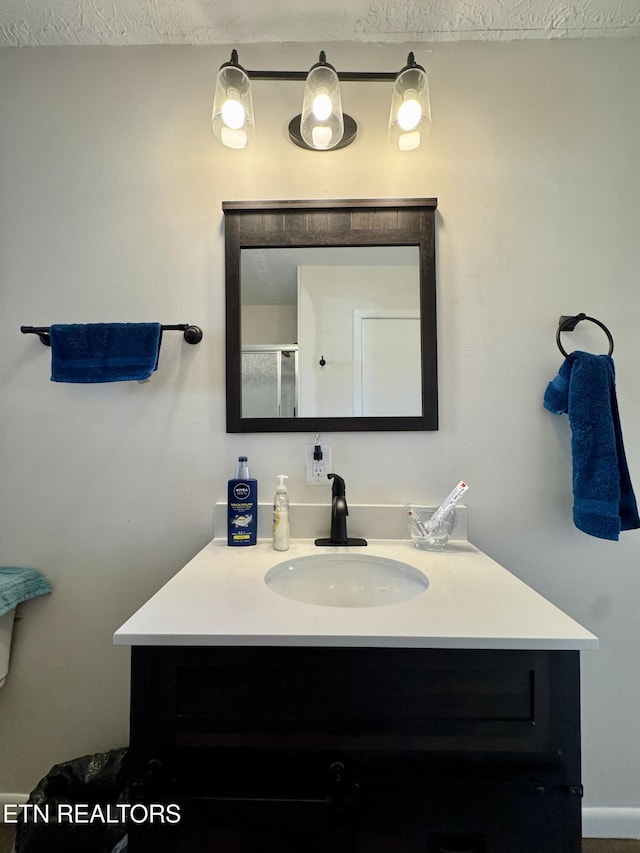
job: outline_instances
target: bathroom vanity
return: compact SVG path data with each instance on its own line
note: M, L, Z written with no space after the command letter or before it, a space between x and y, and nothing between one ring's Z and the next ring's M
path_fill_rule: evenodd
M367 548L314 548L312 540L292 540L290 551L279 555L266 540L251 548L231 548L216 538L117 631L114 642L132 646L130 762L133 800L180 804L181 822L174 825L131 825L129 847L132 853L209 851L239 853L275 850L285 853L573 853L581 850L581 799L579 677L579 650L597 647L597 638L468 542L456 541L443 553L422 552L404 540L370 540ZM411 564L428 578L428 588L409 600L387 606L337 607L294 601L270 589L263 578L274 564L310 553L364 553Z

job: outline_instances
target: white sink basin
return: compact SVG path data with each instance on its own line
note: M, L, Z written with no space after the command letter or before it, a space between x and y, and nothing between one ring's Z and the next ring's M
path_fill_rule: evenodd
M427 576L407 563L375 555L317 554L293 558L274 565L265 575L265 582L271 590L287 598L312 604L336 607L370 607L396 604L413 598L421 594L427 589L429 582Z

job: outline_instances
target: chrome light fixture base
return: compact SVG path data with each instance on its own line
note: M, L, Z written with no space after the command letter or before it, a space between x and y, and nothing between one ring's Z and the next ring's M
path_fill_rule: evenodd
M299 147L311 151L334 151L348 146L355 141L357 134L357 124L353 118L347 114L343 112L344 128L344 132L340 142L330 148L322 149L315 148L307 144L302 137L301 132L301 113L293 117L288 125L289 137L292 142Z

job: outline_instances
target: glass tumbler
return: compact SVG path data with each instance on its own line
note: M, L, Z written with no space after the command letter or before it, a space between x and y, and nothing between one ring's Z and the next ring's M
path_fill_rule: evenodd
M413 542L419 549L434 551L443 551L455 527L456 521L455 508L451 510L439 519L435 527L431 523L432 517L436 511L432 508L408 503L404 507L406 524Z

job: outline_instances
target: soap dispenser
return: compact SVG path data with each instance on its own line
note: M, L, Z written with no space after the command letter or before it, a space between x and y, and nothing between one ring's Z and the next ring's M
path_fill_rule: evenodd
M288 492L284 480L288 479L287 475L281 474L276 477L280 481L275 490L273 505L273 547L275 550L282 551L288 550L290 537L289 510L289 501Z

